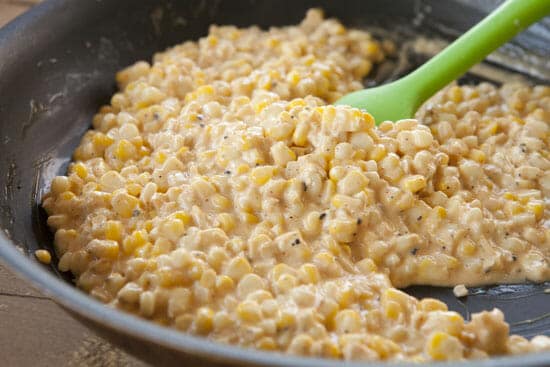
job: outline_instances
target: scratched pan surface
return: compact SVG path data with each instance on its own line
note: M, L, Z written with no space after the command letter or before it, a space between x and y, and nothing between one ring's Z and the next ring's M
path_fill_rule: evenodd
M87 1L49 0L0 31L0 229L0 256L9 267L27 278L98 333L155 365L220 365L333 366L335 362L289 357L224 346L161 327L108 308L90 298L72 286L70 275L58 273L53 265L49 267L38 264L32 255L37 248L51 248L53 238L45 225L44 211L39 206L40 198L52 177L65 172L71 153L90 124L92 115L114 92L114 72L139 59L149 59L153 53L174 44L205 35L210 23L246 25L257 24L264 26L298 23L308 7L319 6L348 25L368 28L379 36L395 38L401 51L374 73L364 84L369 85L384 83L410 71L430 56L430 51L416 47L419 35L440 41L452 39L476 22L499 1L455 0L342 0L338 1L290 0L269 1L239 0L200 1L153 0ZM453 309L468 317L472 312L499 307L504 311L513 332L526 336L541 334L550 335L550 294L543 293L550 283L496 286L472 289L468 298L456 299L449 288L413 287L405 290L419 297L429 296L442 299ZM550 80L550 19L545 19L459 81L465 83L489 81L497 84L519 78L527 82L548 84ZM470 363L479 366L550 366L550 353Z

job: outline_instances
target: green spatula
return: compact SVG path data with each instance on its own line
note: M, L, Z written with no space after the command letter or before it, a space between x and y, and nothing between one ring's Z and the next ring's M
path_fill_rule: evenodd
M445 86L462 75L470 68L530 25L550 13L550 0L508 0L488 16L437 55L413 72L405 77L389 84L378 87L361 90L344 96L335 104L348 105L366 110L373 115L377 124L387 120L394 121L407 118L412 118L419 107L429 98Z

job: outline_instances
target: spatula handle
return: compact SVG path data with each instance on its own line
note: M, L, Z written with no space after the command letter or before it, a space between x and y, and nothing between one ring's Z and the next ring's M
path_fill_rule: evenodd
M479 23L455 41L441 52L405 78L406 82L414 85L419 92L415 99L416 109L424 102L445 86L462 75L492 52L529 26L550 13L550 0L508 0Z

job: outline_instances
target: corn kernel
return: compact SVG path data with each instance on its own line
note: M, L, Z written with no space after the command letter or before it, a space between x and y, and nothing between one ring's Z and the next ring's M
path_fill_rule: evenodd
M425 298L421 300L420 300L418 304L418 308L423 311L427 312L438 311L447 311L448 309L447 305L444 303L438 300L431 298Z
M436 206L435 208L434 206L434 211L439 218L443 219L447 217L447 213L446 209L440 206Z
M129 218L133 215L135 210L139 207L139 200L135 197L127 194L123 192L121 192L115 195L114 195L111 201L111 204L113 208L121 217L125 218Z
M413 175L406 178L402 181L402 188L413 193L415 193L425 188L427 183L425 177L424 177L420 175Z
M454 360L459 359L463 357L463 348L464 348L458 339L446 333L442 332L435 332L429 339L426 346L426 351L428 355L435 360Z
M114 140L110 137L102 133L95 133L92 139L92 144L96 147L101 148L105 148L113 144Z
M400 304L394 301L387 301L384 308L386 317L387 317L392 320L397 320L402 312L402 308Z
M195 320L195 329L198 334L205 335L209 333L213 328L213 322L214 312L208 307L201 307L197 312Z
M247 322L255 323L261 320L261 313L260 308L257 302L253 301L246 300L242 302L237 306L237 314L240 319Z
M544 212L544 205L542 202L532 201L527 204L527 210L534 214L537 221L541 219L542 219Z
M505 192L503 195L504 198L508 200L510 200L517 201L518 199L517 195L511 192Z
M329 226L329 232L333 238L340 242L348 243L353 241L355 239L355 235L357 230L357 224L355 221L343 220L333 220Z
M260 166L262 167L257 167L252 170L250 174L250 176L253 182L258 185L263 185L269 181L273 176L275 169L274 167L268 166Z
M314 264L306 263L301 266L299 270L300 278L303 282L308 283L314 284L318 282L320 278L320 274L317 268Z
M109 240L120 241L122 236L123 228L122 223L119 221L108 221L105 225L105 238Z
M82 179L86 179L86 178L88 175L87 169L85 165L84 164L79 162L73 165L72 170L74 172Z
M274 338L268 337L263 337L258 340L256 344L256 348L263 350L265 350L272 351L277 349L277 345L273 339Z
M370 159L375 161L378 162L382 160L387 154L387 152L385 146L381 145L376 145L372 150L370 153Z
M477 249L476 245L471 241L467 240L463 242L458 246L458 254L461 256L472 256L476 253Z
M42 263L47 265L51 263L51 255L49 251L48 250L40 249L38 251L37 249L34 253L37 259Z
M485 162L486 158L486 156L484 152L478 149L473 149L470 151L469 158L481 164Z
M245 212L243 213L241 213L242 219L245 222L251 224L256 224L260 222L259 218L255 215L251 213Z
M59 195L59 199L68 201L74 199L76 197L74 193L70 191L66 191L62 193Z
M148 236L147 233L141 230L137 230L123 240L123 249L126 254L130 254L140 247L146 244L148 240Z
M211 197L210 201L212 205L216 210L221 211L228 209L231 205L231 201L224 196L220 194L215 194L215 195Z
M128 160L137 156L137 152L135 146L125 139L121 139L118 143L115 150L114 149L114 154L115 158L120 159L118 160L124 161Z

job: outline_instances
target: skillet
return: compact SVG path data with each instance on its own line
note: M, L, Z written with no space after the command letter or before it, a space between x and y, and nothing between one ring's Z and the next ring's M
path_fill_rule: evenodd
M411 41L418 35L451 39L470 27L497 5L499 1L451 0L362 0L319 1L309 0L228 0L92 1L48 0L0 30L0 229L0 256L7 266L20 274L99 334L154 365L200 365L317 366L345 365L334 362L271 354L222 345L161 327L102 305L74 287L68 274L60 274L54 266L41 265L34 259L33 252L39 248L51 249L52 236L45 224L45 214L38 203L53 176L65 173L72 152L89 126L94 113L115 92L114 75L116 71L140 59L151 59L153 53L180 42L205 36L210 24L259 25L263 27L298 23L309 7L317 6L351 26L371 29L375 35L397 39L404 53L396 56L364 82L371 85L394 79L410 70L430 56L415 51ZM439 298L467 318L471 312L500 307L504 312L513 332L528 337L539 334L550 335L550 295L544 292L550 287L548 282L544 284L507 285L475 288L467 299L457 299L447 288L413 287L405 290L418 297L429 296ZM550 20L546 18L489 59L480 70L470 73L460 81L466 83L487 80L497 84L509 78L520 78L529 82L548 84L550 80ZM471 362L470 366L550 366L550 353ZM459 366L465 363L449 363L444 366ZM390 365L372 362L372 366Z

